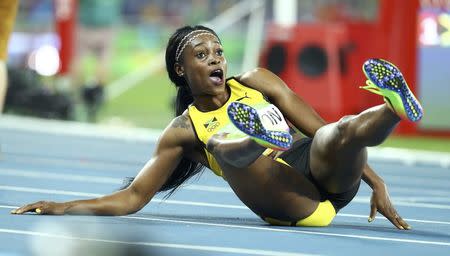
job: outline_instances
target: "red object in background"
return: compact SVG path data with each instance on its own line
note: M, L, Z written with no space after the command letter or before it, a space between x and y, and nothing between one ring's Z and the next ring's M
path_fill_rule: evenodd
M60 47L59 52L61 64L59 72L60 76L61 75L67 74L69 71L74 52L74 41L77 12L77 0L54 0L54 10L55 18L56 30L59 36L60 42Z
M352 102L346 100L343 91L344 86L343 81L348 71L345 63L340 60L345 59L345 52L349 46L345 27L341 25L317 24L301 24L296 26L287 28L273 25L269 28L266 50L263 52L262 65L267 67L281 77L292 90L312 105L321 116L328 121L335 121L342 116L342 114L352 108Z
M344 21L331 23L300 24L287 28L271 25L266 40L266 45L261 57L261 65L268 68L277 74L300 96L308 102L328 121L336 121L339 117L349 114L356 114L368 108L383 102L381 97L359 89L358 86L364 85L366 80L361 68L364 61L370 58L382 58L390 61L400 68L411 90L417 95L416 77L417 55L417 39L418 35L417 26L419 4L418 0L405 1L401 0L380 0L378 19L373 22L366 22ZM326 53L328 63L326 71L315 77L307 76L298 67L298 53L306 49L311 42L317 45ZM401 122L396 131L397 133L408 134L419 133L417 124L409 122ZM309 62L314 66L321 62L316 59ZM285 61L280 61L284 55Z

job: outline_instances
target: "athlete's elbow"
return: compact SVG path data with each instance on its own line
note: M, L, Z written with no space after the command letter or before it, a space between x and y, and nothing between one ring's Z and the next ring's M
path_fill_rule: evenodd
M139 211L147 204L149 200L148 200L131 186L125 189L128 194L128 198L122 208L121 215L126 215L133 214Z
M244 158L240 157L237 151L235 150L230 150L229 145L228 147L224 144L219 142L213 138L211 138L208 142L206 146L206 148L214 157L217 162L221 165L226 164L226 165L230 165L237 168L241 168L245 167L249 165L249 162Z

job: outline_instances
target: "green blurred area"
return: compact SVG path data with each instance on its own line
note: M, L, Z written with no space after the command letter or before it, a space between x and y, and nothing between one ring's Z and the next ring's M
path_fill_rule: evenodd
M161 129L165 127L174 116L173 105L176 92L175 87L169 80L165 70L161 70L149 76L118 97L106 102L100 111L97 119L99 123L116 124L126 126L133 126L157 129ZM114 52L113 61L110 67L110 81L114 81L138 69L152 61L152 57L156 54L165 49L166 38L161 37L150 40L148 38L144 43L140 36L139 31L132 27L124 27L118 34L114 43ZM242 34L234 33L229 33L221 38L225 48L225 53L228 60L228 75L232 75L239 71L244 48ZM95 58L91 56L86 56L83 61L83 71L84 75L88 80L95 75L93 71L96 64Z
M143 127L157 129L161 129L165 127L174 116L173 105L173 100L176 93L175 86L170 83L165 71L161 71L138 84L134 87L118 97L105 103L99 114L99 123L115 123L121 125Z

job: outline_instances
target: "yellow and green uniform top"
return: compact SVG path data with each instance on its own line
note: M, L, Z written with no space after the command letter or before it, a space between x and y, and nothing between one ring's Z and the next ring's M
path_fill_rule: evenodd
M230 89L230 96L227 102L221 107L215 110L207 112L200 112L194 105L190 105L188 109L191 120L194 125L195 131L200 141L205 145L212 136L220 131L221 132L228 132L234 134L240 134L245 135L235 128L229 119L227 112L227 107L231 102L238 101L251 106L266 104L269 104L262 93L256 90L243 85L234 78L228 78L226 84ZM211 170L218 176L222 176L222 171L219 165L213 155L207 151L205 146L204 150ZM264 152L264 156L270 154L273 150L268 149Z

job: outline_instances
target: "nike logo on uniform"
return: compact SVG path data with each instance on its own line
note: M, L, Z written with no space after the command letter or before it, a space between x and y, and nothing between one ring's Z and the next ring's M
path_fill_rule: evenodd
M250 98L249 99L251 98L247 96L247 92L245 92L245 96L240 98L236 99L236 101L240 101L246 98Z

